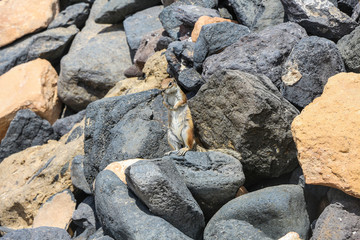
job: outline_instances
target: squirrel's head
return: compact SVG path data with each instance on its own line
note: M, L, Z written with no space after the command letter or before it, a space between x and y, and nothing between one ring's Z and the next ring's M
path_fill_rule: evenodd
M168 79L164 79L161 86L162 86L163 91L167 94L175 92L178 90L178 86L175 79L171 78L166 78Z

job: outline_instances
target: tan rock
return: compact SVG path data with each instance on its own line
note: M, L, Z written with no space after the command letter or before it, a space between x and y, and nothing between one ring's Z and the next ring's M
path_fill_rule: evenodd
M27 34L32 33L41 29L46 28L55 17L59 11L59 0L2 0L0 3L0 47L4 46L23 36Z
M337 188L352 196L360 198L360 93L360 74L350 73L340 73L330 78L325 86L323 94L317 98L302 111L300 115L295 118L292 124L292 129L293 137L297 147L299 161L304 173L306 183L328 186Z
M125 171L128 167L137 162L142 160L144 159L131 159L127 160L110 163L104 170L109 170L115 173L120 179L123 183L127 184L125 173Z
M226 21L231 22L237 23L236 21L228 19L217 17L216 17L203 16L199 18L195 24L193 30L191 34L191 38L193 42L197 42L196 41L200 33L202 26L208 24L222 22Z
M120 81L111 89L109 91L105 97L111 97L118 96L140 92L152 89L161 89L161 84L162 80L168 77L167 68L167 63L166 59L165 54L163 54L166 50L161 51L157 52L149 58L145 64L143 71L146 75L146 78L143 80L138 80L138 78L130 78Z
M301 239L298 233L294 232L290 232L283 237L277 240L301 240Z
M73 213L75 210L76 202L73 195L70 190L66 190L53 196L42 205L38 212L38 213L34 219L33 228L44 226L61 228L67 230L71 222Z
M66 189L73 190L70 174L70 164L75 155L84 155L84 139L83 135L67 142L68 138L75 129L80 126L84 129L84 120L74 126L72 130L58 141L50 140L46 145L31 147L21 152L14 154L3 160L0 164L0 225L15 229L26 228L32 226L34 217L36 216L41 205L53 195Z
M48 120L52 124L56 121L60 114L61 110L61 103L58 98L57 89L57 84L58 76L55 70L47 60L41 59L37 59L17 66L1 76L0 77L0 100L1 104L0 111L0 140L5 136L8 126L18 110L25 109L30 109L42 117Z
M247 189L243 186L241 186L236 194L236 197L238 197L248 193Z

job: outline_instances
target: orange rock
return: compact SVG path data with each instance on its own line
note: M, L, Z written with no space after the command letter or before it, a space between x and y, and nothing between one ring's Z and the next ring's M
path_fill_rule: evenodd
M25 35L47 27L54 18L59 11L59 0L2 0L0 3L0 47L4 46Z
M197 21L194 26L194 28L191 34L191 38L193 42L197 42L196 41L200 33L202 26L208 24L222 22L226 21L231 22L237 23L236 21L228 19L217 17L201 16Z
M144 159L131 159L127 160L110 163L104 170L109 170L115 173L120 179L123 183L127 184L125 173L125 171L128 167L137 162L142 160Z
M294 232L290 232L283 237L277 240L301 240L301 239L298 233Z
M0 77L0 140L5 136L8 126L18 110L25 109L30 109L42 117L48 120L52 124L56 121L60 114L61 110L61 104L58 99L57 90L57 84L58 76L55 70L47 60L39 59L27 63L16 66Z
M341 190L350 195L360 198L360 91L360 74L350 73L339 73L329 79L321 96L317 98L302 111L300 115L295 118L292 124L292 129L293 137L297 147L299 161L304 173L306 183L333 187Z
M237 192L236 195L236 197L238 197L248 193L247 189L243 186L241 186Z
M31 227L35 228L44 226L61 228L67 230L71 222L73 213L75 210L76 202L73 195L70 190L65 190L53 196L42 205L38 213L34 219L33 226Z

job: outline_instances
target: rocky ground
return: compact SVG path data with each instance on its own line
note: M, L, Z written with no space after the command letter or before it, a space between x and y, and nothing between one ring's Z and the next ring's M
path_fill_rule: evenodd
M1 0L0 8L0 235L4 239L148 240L191 239L197 240L232 239L257 240L360 240L360 3L356 0L87 0ZM170 150L167 140L167 111L162 103L161 82L168 77L174 77L187 95L199 144L208 151L188 151L185 156L163 155Z

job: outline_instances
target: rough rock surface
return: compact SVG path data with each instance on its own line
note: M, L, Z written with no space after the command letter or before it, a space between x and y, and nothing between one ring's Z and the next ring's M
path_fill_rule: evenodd
M177 170L174 163L169 159L153 159L155 160L138 161L127 168L125 172L128 186L145 204L153 214L161 217L188 236L194 239L200 239L205 223L203 213L198 204L186 186L181 176Z
M170 43L165 53L166 58L168 62L168 73L176 78L178 78L179 75L184 69L193 67L193 59L194 45L196 45L192 42L186 41L175 41L171 43Z
M360 103L360 75L353 73L339 73L329 79L325 86L323 94L306 107L299 116L295 118L292 124L292 131L298 152L298 159L302 167L305 177L306 183L311 184L323 185L338 188L346 193L360 198L360 191L359 176L360 166L357 160L360 156L360 142L359 138L360 134L358 127L360 123L359 113Z
M8 233L3 237L0 239L5 240L35 240L46 239L69 240L71 239L70 235L64 229L52 227L40 227L38 228L34 228L22 229Z
M332 188L328 193L328 198L331 204L326 207L317 220L313 232L312 240L338 239L349 239L354 240L359 239L360 231L360 200L352 197Z
M263 74L270 78L277 88L279 88L281 84L281 75L283 64L293 48L300 39L307 36L305 31L302 27L295 23L288 22L267 28L259 32L249 34L230 46L220 53L212 55L205 60L203 64L203 71L202 75L206 81L213 73L219 69L228 69L239 70L251 73Z
M244 184L245 178L240 160L226 154L220 152L212 151L205 152L205 153L190 151L186 153L185 158L172 155L168 157L164 157L164 159L169 159L175 163L177 168L195 199L196 199L203 211L206 219L209 220L220 207L235 197L236 193L240 186Z
M88 106L86 114L85 145L85 152L86 152L84 164L85 170L85 175L89 184L91 184L99 171L103 170L108 164L112 162L135 158L149 158L147 159L162 157L164 153L170 150L167 140L167 111L162 102L161 91L156 89L134 94L117 97L107 98L94 102Z
M144 36L152 32L157 30L162 29L162 25L158 16L163 9L163 6L155 6L150 8L140 11L126 18L123 23L126 35L128 45L129 45L131 53L134 55L139 47L141 41Z
M0 162L0 219L1 225L16 229L30 227L41 205L51 196L66 189L73 190L70 177L70 160L77 155L83 154L83 144L84 138L81 136L67 143L68 139L71 135L71 132L58 141L51 141L47 144L40 146L31 147L21 152L14 154Z
M282 81L281 92L286 99L295 105L300 107L304 107L314 100L316 97L320 96L326 83L328 78L340 72L345 72L345 66L340 53L335 43L327 39L314 36L304 38L295 45L284 65L284 68L282 74Z
M178 78L177 77L177 82L181 88L185 90L186 92L190 92L195 91L196 93L199 89L205 82L200 74L193 68L186 68L180 72Z
M32 33L47 27L48 25L54 18L59 11L59 0L30 0L26 1L18 0L12 0L8 1L2 1L0 4L0 48L27 34Z
M61 63L61 68L58 85L59 95L62 101L74 110L79 111L85 108L91 102L103 97L118 81L125 78L123 71L131 65L131 61L128 46L126 42L126 37L122 25L96 24L93 19L108 0L97 0L92 6L89 18L81 32L76 36L67 55L62 58Z
M269 26L276 25L284 22L284 9L282 4L280 0L229 0L230 5L233 9L236 15L238 22L248 27L252 30L256 31L260 31Z
M55 139L55 135L52 127L48 121L43 119L35 114L35 113L28 109L24 109L17 112L14 118L11 122L4 139L1 140L0 147L0 162L5 158L9 156L14 153L21 151L29 147L39 145L45 144L49 139Z
M327 38L333 40L338 40L345 35L353 31L358 24L347 15L341 11L329 1L315 0L310 1L304 0L281 0L282 4L283 3L286 15L289 21L295 22L299 24L306 29L309 34Z
M52 127L53 127L54 131L58 138L62 137L64 135L70 131L74 125L82 120L85 116L85 110L84 110L72 115L71 115L67 117L56 120Z
M295 144L292 139L290 128L291 123L294 117L298 114L298 110L282 97L280 93L269 79L263 75L257 76L247 73L235 70L220 70L213 75L200 89L197 95L188 102L191 110L195 127L198 131L199 138L205 147L215 148L226 148L235 150L241 154L244 171L247 181L258 180L262 178L277 177L294 169L297 164Z
M209 222L205 229L204 236L204 240L211 240L215 236L221 233L225 225L244 225L239 221L244 221L250 223L245 228L244 233L251 236L249 231L245 229L250 227L254 228L253 234L257 233L260 229L268 238L277 239L292 231L299 233L301 239L306 239L310 223L307 215L303 190L300 186L294 185L278 185L280 186L271 187L252 192L239 197L225 204L214 216ZM233 226L231 230L235 236L237 229ZM245 234L244 239L250 239ZM262 238L253 238L257 240Z
M360 73L360 27L357 27L356 29L349 34L344 36L338 41L337 46L340 51L348 71L358 73Z
M85 193L90 194L92 193L89 185L86 180L84 172L84 167L83 163L84 159L84 156L80 155L76 156L75 156L71 164L71 179L72 183L76 188L80 189L85 192Z
M207 24L225 22L233 22L229 19L228 19L217 17L216 17L203 16L199 18L195 24L193 30L191 34L191 38L193 42L196 42L202 28L202 26L206 25Z
M113 24L122 22L125 18L127 16L137 12L151 7L160 4L160 0L110 0L106 2L106 3L96 15L96 20L95 18L96 23L107 24Z
M196 41L194 49L194 67L199 70L201 70L203 61L205 60L205 58L221 51L225 48L238 41L242 37L250 33L250 30L245 26L226 21L224 22L204 25L201 29L199 36Z
M44 203L42 205L34 219L32 227L35 228L44 226L51 227L56 227L61 228L67 230L69 226L72 219L73 212L75 211L76 200L75 200L74 196L70 190L67 189L63 191L52 196Z
M78 33L78 29L74 26L71 26L67 28L60 28L50 29L46 31L36 34L28 36L13 43L5 48L0 49L0 75L1 75L8 71L13 67L26 62L39 58L45 59L53 63L57 63L60 59L64 52L71 42L76 34Z
M0 140L4 137L10 123L14 117L17 111L25 108L30 109L43 118L47 120L52 124L59 117L61 109L61 104L57 95L57 85L58 77L55 70L48 61L42 59L38 59L27 63L19 65L0 77L0 100L1 104L0 119Z
M188 240L192 239L188 237L162 218L152 215L145 205L138 199L116 175L116 174L108 170L106 170L99 173L96 179L95 188L95 203L97 214L102 225L105 233L117 239L149 240L151 239L166 240L170 239L179 240Z
M64 10L59 13L53 21L49 24L48 29L52 28L63 27L67 27L71 25L76 25L77 28L80 29L83 27L89 15L90 10L89 9L89 4L85 3L76 3L78 4L71 5Z

